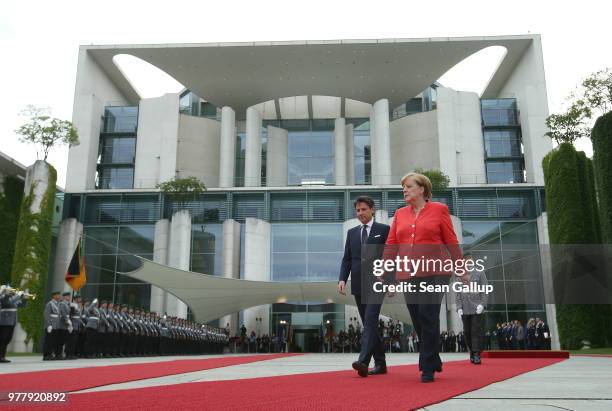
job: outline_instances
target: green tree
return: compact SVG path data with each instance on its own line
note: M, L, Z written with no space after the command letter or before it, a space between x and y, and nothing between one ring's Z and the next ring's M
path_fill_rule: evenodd
M430 180L432 184L432 192L438 192L445 191L448 187L450 183L450 178L441 171L439 170L426 170L418 168L413 171L415 172L427 176Z
M559 114L551 114L546 119L546 125L550 131L545 134L559 144L566 143L572 143L582 137L586 137L590 134L590 130L586 123L589 111L589 109L578 103L573 103L565 113Z
M189 202L194 200L198 195L206 191L205 185L195 177L191 176L190 177L180 178L175 177L174 179L156 185L156 187L173 200L174 204L180 209L184 209Z
M15 131L20 137L20 142L32 143L40 146L40 151L36 154L42 154L42 158L45 162L50 150L59 144L78 145L79 141L78 133L70 121L60 119L51 117L48 109L28 105L20 114L29 117L29 121L22 125Z
M590 119L593 115L603 115L612 109L612 69L608 68L593 73L582 81L579 91L577 103L589 109L586 113Z

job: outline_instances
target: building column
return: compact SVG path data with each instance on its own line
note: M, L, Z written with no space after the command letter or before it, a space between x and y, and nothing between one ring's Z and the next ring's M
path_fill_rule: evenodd
M232 219L224 220L223 227L222 274L225 278L240 279L240 223ZM233 313L224 316L219 319L219 327L224 328L229 324L230 336L237 335L240 325L238 323L238 313Z
M192 231L191 216L188 210L179 210L173 214L170 226L170 236L168 250L168 265L172 267L187 271L190 269L191 245L191 237ZM187 305L176 297L168 293L166 294L166 311L169 316L175 316L181 318L187 318Z
M271 224L263 220L252 218L247 218L245 224L244 280L270 281L271 273L271 257L270 253L271 241ZM270 305L266 304L249 308L243 311L243 315L244 323L247 329L248 335L253 331L270 335ZM257 321L256 318L262 318L261 322ZM260 322L261 326L257 327Z
M56 180L49 164L42 160L38 160L27 168L24 189L23 205L27 196L31 196L31 201L29 205L29 211L32 217L38 217L39 221L33 219L29 230L38 232L39 227L44 224L51 224L50 217L48 221L39 220L43 213L52 211L54 196L49 199L52 204L44 203L48 188L55 188ZM38 249L36 241L48 242L51 246L51 232L47 238L39 236L35 238L26 233L17 233L15 249L16 254L27 250L31 259L23 269L23 274L19 283L11 285L16 288L27 289L29 281L40 281L40 275L36 267L37 263L45 267L50 266L50 256L36 253ZM27 334L18 321L15 327L12 341L8 347L8 351L17 352L32 352L33 346L32 340L26 344ZM43 294L37 298L46 298ZM21 242L22 248L18 247Z
M261 151L262 147L261 142L261 129L262 121L260 113L254 107L248 107L246 114L246 134L245 157L245 187L257 187L261 186Z
M219 173L219 187L225 188L234 186L236 138L236 128L235 113L232 108L226 106L221 109L221 127L220 150Z
M341 186L347 185L347 152L346 129L346 120L342 118L335 119L334 136L335 158L335 184Z
M53 276L49 282L52 290L58 290L64 292L72 291L70 287L65 280L65 275L69 266L77 246L79 240L83 232L83 224L78 222L76 218L69 218L64 220L60 223L56 249Z
M157 221L155 225L154 242L153 261L164 266L168 264L168 255L169 233L170 223L168 219L162 219ZM163 315L166 308L167 294L164 290L153 285L151 285L151 292L150 311Z
M266 166L266 186L271 187L284 187L288 185L288 131L284 129L272 126L268 126Z
M543 212L537 219L538 236L540 247L540 256L542 269L544 297L546 302L554 302L554 286L552 276L552 262L550 250L550 245L548 229L548 222L547 213ZM551 336L551 348L554 350L560 350L560 345L559 334L556 316L556 304L547 303L545 305L547 321Z
M386 99L381 99L374 103L370 111L370 132L372 160L372 185L387 185L391 184L391 165L390 142L389 109L389 101Z
M345 134L346 156L346 185L355 185L355 175L354 152L354 139L353 124L349 124L345 126Z
M70 146L68 156L69 172L66 176L66 192L81 192L86 190L95 188L95 182L100 133L104 111L104 103L93 94L75 95L72 122L79 132L80 144Z

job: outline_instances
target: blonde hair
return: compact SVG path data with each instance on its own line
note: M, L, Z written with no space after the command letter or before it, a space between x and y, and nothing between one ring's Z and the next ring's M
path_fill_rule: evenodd
M431 200L432 196L432 184L429 178L425 175L418 173L412 172L407 174L402 177L401 182L402 187L404 187L408 178L412 178L415 181L417 185L424 188L423 196L427 201Z

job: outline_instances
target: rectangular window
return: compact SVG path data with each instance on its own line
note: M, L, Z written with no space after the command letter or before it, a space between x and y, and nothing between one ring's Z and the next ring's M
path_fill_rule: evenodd
M333 131L320 131L312 132L290 131L288 135L288 184L293 185L316 184L334 184L334 140Z
M134 169L131 167L104 167L99 170L98 177L97 188L102 189L128 189L133 187L133 181Z
M524 176L524 168L521 160L513 160L509 161L486 161L487 183L491 184L518 183L522 183L525 181Z
M101 146L100 153L101 157L100 162L102 164L110 164L123 163L134 164L135 160L136 138L131 136L121 137L101 136Z
M523 156L519 132L517 129L505 130L496 129L496 130L484 130L485 149L487 158L504 157L518 157Z
M105 108L103 120L103 133L136 133L138 121L138 106L110 106Z

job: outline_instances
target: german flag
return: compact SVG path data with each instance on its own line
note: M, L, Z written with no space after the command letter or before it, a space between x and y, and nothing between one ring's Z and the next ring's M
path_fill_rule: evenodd
M79 239L76 249L73 255L67 271L65 276L65 280L74 291L80 290L86 283L86 273L84 256L82 253L82 248L81 239Z

